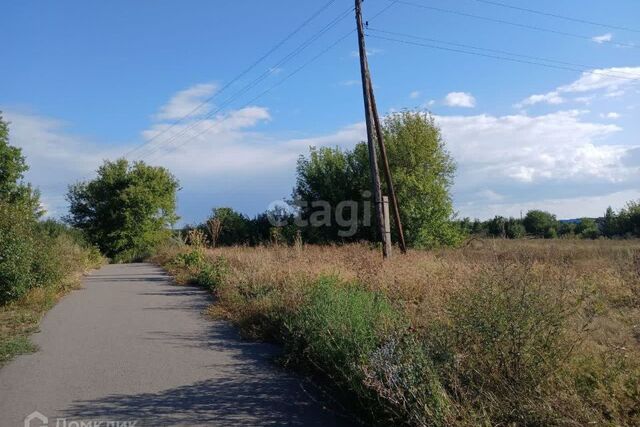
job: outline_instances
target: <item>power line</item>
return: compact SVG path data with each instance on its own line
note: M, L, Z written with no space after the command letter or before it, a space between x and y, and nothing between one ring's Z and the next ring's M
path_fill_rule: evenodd
M594 21L548 12L517 6L493 0L473 0L477 2L496 6L525 12L564 20L579 23L592 25L612 29L640 33L640 29L636 29L628 27L609 24Z
M640 80L640 78L630 78L613 75L606 73L600 72L597 70L591 71L573 67L549 64L530 60L519 59L496 55L488 54L455 48L451 48L399 39L374 35L369 35L369 37L411 45L424 47L446 51L466 54L490 58L500 60L515 62L524 64L542 66L542 67L572 71L583 72L596 75L605 75L617 78L633 81Z
M310 59L284 78L239 107L241 109L245 108L272 91L297 74L309 65L318 59L352 34L356 30L352 30L342 36L333 43L324 49L318 54ZM191 136L174 147L174 151L190 142L194 139L202 135L215 126L215 122L196 134ZM154 155L156 151L150 155Z
M275 84L265 90L241 106L240 109L245 108L283 84L288 80L293 77L305 68L314 62L355 32L355 30L351 30L339 38L334 42L288 75ZM194 139L202 135L215 126L215 123L206 127L196 134L183 141L174 147L174 151L182 147L190 142ZM391 4L383 8L372 16L369 20L372 20L378 17L387 11L397 3L393 0ZM152 156L158 152L160 147L156 147L156 149L148 156ZM349 8L350 13L354 8Z
M585 71L589 71L600 67L553 59L502 50L487 48L471 45L430 38L397 32L388 31L370 27L369 26L368 31L378 33L391 35L432 42L453 46L466 48L512 56L541 61L582 68ZM614 71L616 72L598 73L601 75L606 75L618 78L634 80L640 79L640 76L622 71Z
M171 136L166 140L162 141L156 146L151 148L151 152L157 151L159 147L165 144L169 144L196 127L201 123L217 114L234 101L273 74L273 70L283 65L292 59L336 25L347 16L348 16L354 8L350 7L326 25L318 32L316 33L283 58L276 64L266 70L259 76L251 82L222 102L218 108L200 119L193 122L189 125ZM142 145L149 146L149 141ZM144 157L144 154L138 158Z
M495 18L473 14L456 10L430 6L424 4L412 2L404 0L388 0L391 1L395 1L396 4L403 4L409 6L450 14L496 23L542 32L552 33L553 34L592 41L593 37L584 35L557 30L525 24L515 22L502 19ZM620 47L635 48L640 48L640 45L628 43L615 42L611 40L602 40L601 42Z
M218 91L213 95L207 98L190 111L176 120L169 126L145 142L149 143L158 138L180 123L194 114L246 75L267 58L276 51L297 34L316 18L333 4L337 0L330 0L305 20L297 27L264 54L255 61L239 74L227 83ZM142 145L132 149L123 155L125 158L142 147Z

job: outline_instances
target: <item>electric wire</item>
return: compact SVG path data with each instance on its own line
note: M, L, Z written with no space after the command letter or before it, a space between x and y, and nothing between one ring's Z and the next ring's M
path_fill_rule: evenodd
M390 31L369 27L366 31L371 32L384 34L438 43L453 46L460 47L505 55L507 55L540 61L582 68L583 71L588 71L600 68L600 67L553 59L497 49L486 48L477 46L437 39L414 35L405 33ZM616 72L598 73L602 75L607 75L618 78L635 80L640 78L639 74L630 73L623 71L614 71Z
M293 77L305 68L314 62L355 32L355 29L349 31L309 60L296 69L281 80L257 95L241 106L240 109L245 108L283 84L288 80ZM213 123L174 146L173 152L184 146L193 140L204 134L217 124ZM390 5L383 8L368 19L372 20L378 17L387 11L397 3L393 0ZM158 152L158 149L149 155L152 156ZM353 11L353 8L349 8L349 12ZM160 153L161 156L167 153Z
M330 0L306 19L302 23L265 53L240 73L228 82L219 90L211 96L205 99L193 109L173 122L167 127L144 143L149 143L163 135L176 126L199 111L203 107L212 101L226 90L245 76L266 59L270 56L312 22L316 18L338 0ZM123 157L127 157L136 151L142 148L143 144L128 151Z
M274 65L268 68L259 76L224 101L214 110L197 120L191 123L186 127L150 148L155 151L164 145L170 144L178 138L191 130L196 128L199 124L213 117L220 112L226 107L273 74L273 70L278 68L290 61L323 35L330 30L352 12L353 8L351 6L326 25L318 32L313 35ZM149 154L149 152L137 157L141 158ZM146 146L149 147L149 143L145 143Z
M640 29L633 28L594 21L548 12L509 4L493 0L473 0L477 2L524 12L555 18L578 23L592 25L612 29L640 33Z
M502 56L477 52L455 48L446 47L400 39L369 34L368 37L400 43L410 45L425 47L440 50L465 54L507 61L556 69L581 72L596 75L604 75L620 79L623 79L633 81L640 80L640 76L634 78L628 77L624 77L603 72L599 70L587 70L575 67L560 65L547 64L537 61L513 58Z
M434 11L481 20L489 22L497 23L541 32L545 32L563 36L593 41L593 37L580 34L573 33L547 28L510 21L498 18L494 18L451 9L447 9L404 0L388 0L391 1L395 1L395 3ZM628 48L640 48L640 45L629 43L615 42L611 40L602 40L601 43L605 43L611 45Z

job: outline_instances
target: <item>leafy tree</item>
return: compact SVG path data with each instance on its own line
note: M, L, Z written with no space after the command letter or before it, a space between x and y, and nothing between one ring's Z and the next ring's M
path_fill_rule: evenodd
M419 112L405 111L386 117L384 124L384 136L395 187L401 207L401 218L406 231L407 242L418 247L433 247L443 245L451 245L459 243L462 237L451 221L454 213L450 192L456 169L454 161L446 148L442 133L431 114Z
M67 197L70 204L70 214L67 219L70 224L84 231L88 240L98 246L104 254L117 261L128 261L138 259L150 252L155 245L170 235L169 228L178 218L175 212L176 202L176 193L179 187L177 180L164 168L149 166L142 162L136 162L131 165L124 158L113 162L107 160L97 171L97 178L91 181L78 183L70 187Z
M602 233L607 237L612 237L620 234L620 226L618 217L610 205L606 211L602 223Z
M40 209L39 196L38 192L33 190L29 184L23 182L24 174L29 168L27 164L20 148L9 145L9 123L3 120L2 114L0 111L0 200L13 204L21 204L28 208L35 217L41 216L43 212Z
M250 243L251 233L252 229L251 220L244 215L228 207L221 207L213 209L208 221L219 220L221 225L220 233L215 244L222 246L227 246L241 244L246 244Z
M342 240L346 238L339 233L343 228L334 220L340 204L346 201L352 201L358 204L355 212L341 210L340 214L344 218L353 218L359 225L351 240L370 239L375 235L372 227L365 226L365 217L373 218L372 209L373 204L370 189L367 148L365 144L358 144L353 151L325 147L319 148L311 147L309 157L300 156L296 169L297 175L292 202L299 211L300 224L307 224L315 219L321 219L321 215L326 214L325 225L321 227L303 226L302 231L307 242L326 242ZM364 192L368 197L369 204L365 204ZM322 212L328 208L329 212ZM321 205L320 201L327 203Z
M582 218L576 227L576 231L582 238L589 239L597 239L601 234L597 224L595 220L590 218Z
M552 238L557 235L557 221L555 216L548 212L537 210L530 210L526 215L523 221L523 225L528 233L539 237Z
M640 201L632 201L627 204L627 206L620 211L618 218L619 218L620 230L621 234L627 234L636 236L640 237Z
M459 243L463 235L459 225L452 222L454 214L450 193L455 170L455 165L445 146L441 133L432 116L426 113L406 111L386 117L383 127L389 162L400 207L407 243L417 247L432 247ZM301 208L302 219L308 219L317 211L310 203L322 200L330 202L332 218L338 203L350 200L358 203L357 219L359 227L352 239L371 239L375 234L373 227L366 228L361 225L366 216L375 218L371 212L373 205L371 198L368 152L366 143L358 143L353 151L336 148L312 148L309 157L301 157L298 163L296 186L293 193L294 200L301 200L307 204ZM317 240L332 241L339 239L340 227L332 222L332 226L320 229L306 228L304 233L317 233Z
M524 226L521 221L516 219L510 218L507 224L507 229L506 233L508 238L513 239L523 238L526 234L526 230Z
M564 222L559 222L558 224L557 231L560 236L567 237L575 237L576 231L577 226L575 222L570 221L566 221Z
M487 222L486 226L487 234L491 236L497 237L506 238L506 227L507 221L504 217L500 216L496 216Z

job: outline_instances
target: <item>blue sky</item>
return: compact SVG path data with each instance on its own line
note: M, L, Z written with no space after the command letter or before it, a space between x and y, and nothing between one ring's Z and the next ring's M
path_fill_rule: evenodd
M5 42L0 70L0 109L11 123L12 142L22 147L32 168L26 177L42 191L44 204L54 217L65 214L65 187L76 180L89 178L102 159L119 157L153 138L145 147L128 156L168 167L180 179L179 212L185 222L201 221L214 206L231 206L250 215L265 210L272 201L288 197L294 182L296 158L314 144L350 148L364 137L363 112L355 36L353 32L291 78L285 78L353 29L352 0L336 0L304 28L232 86L221 92L222 88L329 1L117 1L2 1L0 35ZM515 215L534 207L548 209L561 217L597 216L609 205L619 208L628 200L640 198L640 109L640 3L634 0L599 1L591 0L536 1L504 0L500 2L633 30L587 24L511 9L476 0L402 0L389 8L390 0L367 0L364 4L365 19L369 20L368 50L380 111L388 114L403 108L430 109L436 116L459 170L453 192L455 209L463 216L486 218L496 214ZM283 62L284 58L345 11L345 17L298 54ZM266 71L266 78L227 105L226 100ZM173 127L168 127L211 95L213 101ZM468 46L510 52L521 56L472 49ZM285 81L260 98L255 97L279 82ZM458 52L473 51L494 58ZM379 37L407 40L404 44Z

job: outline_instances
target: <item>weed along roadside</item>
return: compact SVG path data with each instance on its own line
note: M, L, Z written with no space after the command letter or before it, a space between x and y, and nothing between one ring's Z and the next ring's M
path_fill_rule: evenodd
M369 424L454 425L504 424L531 425L599 424L638 425L640 394L640 349L635 328L640 320L637 267L638 242L559 241L555 242L487 240L480 249L474 246L430 252L411 251L407 257L391 260L380 269L377 254L361 244L336 247L306 246L303 252L293 247L231 247L212 250L175 243L164 246L153 259L183 283L199 283L217 296L209 313L234 323L246 338L279 342L285 349L284 363L292 368L322 376L352 402L357 414Z

